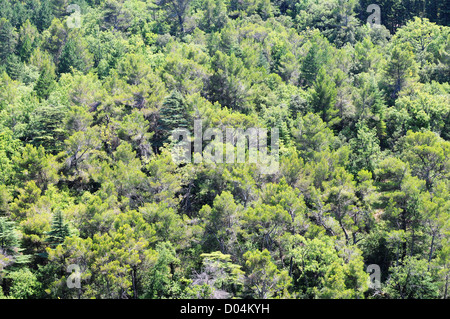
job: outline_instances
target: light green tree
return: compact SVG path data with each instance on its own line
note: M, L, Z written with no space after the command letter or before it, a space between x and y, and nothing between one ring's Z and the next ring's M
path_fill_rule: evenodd
M290 296L288 290L291 285L291 278L290 278L287 270L279 270L273 261L269 251L265 249L262 251L257 250L253 251L249 251L244 254L246 274L245 284L253 296L258 299L281 298L286 298Z

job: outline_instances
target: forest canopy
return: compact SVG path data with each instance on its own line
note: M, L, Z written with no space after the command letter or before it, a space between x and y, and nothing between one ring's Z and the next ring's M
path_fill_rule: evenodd
M449 299L450 253L450 6L449 0L379 0L374 10L367 10L373 0L1 0L0 5L0 298L17 299L214 298ZM215 127L214 135L226 135L226 128L245 131L257 127L279 132L277 170L266 175L260 163L222 163L173 160L174 129L196 131L195 121L201 121L200 133ZM227 147L218 143L215 151Z

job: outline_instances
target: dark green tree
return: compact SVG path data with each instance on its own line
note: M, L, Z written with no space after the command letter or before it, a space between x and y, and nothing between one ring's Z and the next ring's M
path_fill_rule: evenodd
M87 70L90 60L87 51L84 47L80 40L75 37L69 37L69 38L62 49L58 65L58 73L67 73L71 72L71 68L78 70L83 72Z
M54 68L49 64L45 64L42 69L40 73L39 77L34 87L34 92L35 90L37 96L41 101L47 99L54 88L56 75L55 77L55 75Z
M385 68L386 75L385 80L387 84L390 95L391 101L394 101L398 96L400 91L404 89L407 85L410 80L415 76L417 71L417 67L412 49L412 46L408 43L401 43L393 47L391 54Z
M0 217L0 248L7 253L13 254L15 250L20 244L18 233L14 222L5 217Z
M182 95L178 91L174 90L169 96L165 98L159 114L159 120L158 131L155 135L157 145L162 146L163 142L169 137L174 129L187 129L193 125L189 120L190 116L188 111L188 107Z
M324 67L322 67L319 72L312 88L312 98L311 102L314 112L318 113L321 117L324 122L328 122L329 125L333 125L337 124L341 120L337 117L338 111L335 106L337 94L336 84L335 83Z
M310 86L313 84L320 69L319 52L319 47L317 43L313 43L306 56L301 66L300 83L306 86Z
M47 29L51 24L52 21L54 17L51 6L50 0L41 0L38 8L35 12L34 19L34 23L40 32Z
M0 18L0 61L2 64L5 63L9 56L15 53L17 42L17 33L14 28L8 20L4 18Z
M175 18L180 32L182 34L185 32L184 27L186 18L189 8L189 6L192 0L156 0L156 4L162 8L167 11L167 16L171 18Z
M35 26L28 19L20 28L19 32L18 47L18 53L23 61L28 61L36 44L36 41L38 36L38 32Z
M52 246L56 246L63 243L65 240L65 238L71 235L71 230L70 232L69 224L67 223L61 210L57 209L52 218L51 230L47 233L47 237L46 241Z

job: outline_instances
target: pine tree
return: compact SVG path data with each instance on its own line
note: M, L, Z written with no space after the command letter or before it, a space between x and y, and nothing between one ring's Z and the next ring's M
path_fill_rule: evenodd
M18 234L15 229L15 223L9 220L5 217L0 217L0 249L1 249L7 252L12 253L14 252L15 248L19 246L19 241Z
M178 23L178 26L182 35L184 32L184 24L186 19L186 15L189 9L190 4L192 0L159 0L155 2L155 3L162 8L166 10L169 17L174 17Z
M47 99L53 89L55 80L55 74L50 65L44 65L40 73L40 75L35 85L34 90L36 91L37 95L40 100Z
M6 63L6 70L11 79L16 80L20 77L21 69L21 63L19 57L16 55L11 55L7 58Z
M174 90L165 100L162 106L160 113L160 128L164 131L169 132L177 128L188 128L189 124L188 119L189 117L186 104L182 96L178 91Z
M69 73L71 70L71 66L75 69L83 71L85 67L85 63L79 51L80 51L75 40L71 37L66 43L62 50L59 62L58 69L58 73Z
M385 69L388 83L391 92L390 96L393 101L398 97L399 92L405 87L409 79L415 76L417 71L417 67L411 45L408 43L403 43L395 46L394 47Z
M66 15L66 10L68 6L70 3L66 0L52 0L52 6L53 12L57 18L61 18L60 19Z
M17 42L17 34L10 22L3 17L0 21L0 63L3 64L11 54L13 54L15 50Z
M71 234L68 223L66 222L62 213L59 209L54 214L52 220L51 230L47 233L47 240L50 244L51 245L56 246L59 244L63 243L66 237L71 235Z
M67 134L65 130L61 125L64 120L67 108L63 106L46 105L46 103L42 103L38 110L35 111L31 117L26 136L29 143L37 147L42 145L46 150L47 152L56 153L64 149L64 141L67 137Z
M340 120L337 116L338 111L335 106L337 93L336 86L334 82L331 78L327 73L325 68L321 68L314 83L313 87L312 104L314 112L319 113L321 117L324 122L328 122L330 126L338 123Z
M23 61L28 61L34 48L35 40L38 36L38 32L35 26L28 20L21 27L19 33L18 49L18 53Z
M157 150L158 149L163 146L164 143L167 142L170 135L174 129L189 128L189 113L183 97L177 90L173 90L170 95L166 97L161 108L160 112L160 116L158 121L156 133L153 138L153 143Z
M370 129L364 121L356 123L357 134L356 138L353 139L349 142L353 150L351 158L353 165L354 171L358 172L363 169L373 172L375 167L376 162L379 157L380 153L380 143L377 137L376 129Z
M51 24L52 21L54 17L49 0L41 0L40 5L34 17L34 23L40 32L47 29Z
M312 85L315 80L320 67L318 59L318 53L319 49L317 44L315 42L309 50L302 64L301 68L301 72L300 81L303 85L308 86Z
M23 249L20 247L20 243L19 232L17 231L15 223L6 217L0 217L0 273L3 267L2 262L2 257L6 257L8 263L12 263L21 264L29 262L31 256L22 254Z

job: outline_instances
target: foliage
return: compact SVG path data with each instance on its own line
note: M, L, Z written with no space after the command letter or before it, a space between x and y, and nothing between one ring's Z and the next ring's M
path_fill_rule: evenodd
M81 8L81 25L72 28L66 0L0 1L0 298L135 298L321 298L334 299L391 298L449 298L450 254L449 230L450 220L450 13L446 1L380 0L381 25L367 25L369 0L229 0L86 0L75 1ZM268 129L268 141L279 130L278 169L268 174L262 163L198 163L196 136L202 134L201 150L219 155L221 150L241 152L250 159L250 151L236 142L237 132L254 128ZM173 161L173 130L189 130L192 161ZM367 267L375 263L381 267L381 289L369 287ZM70 288L67 283L69 265L79 266L81 288ZM231 137L211 147L205 137L213 127L215 139Z

